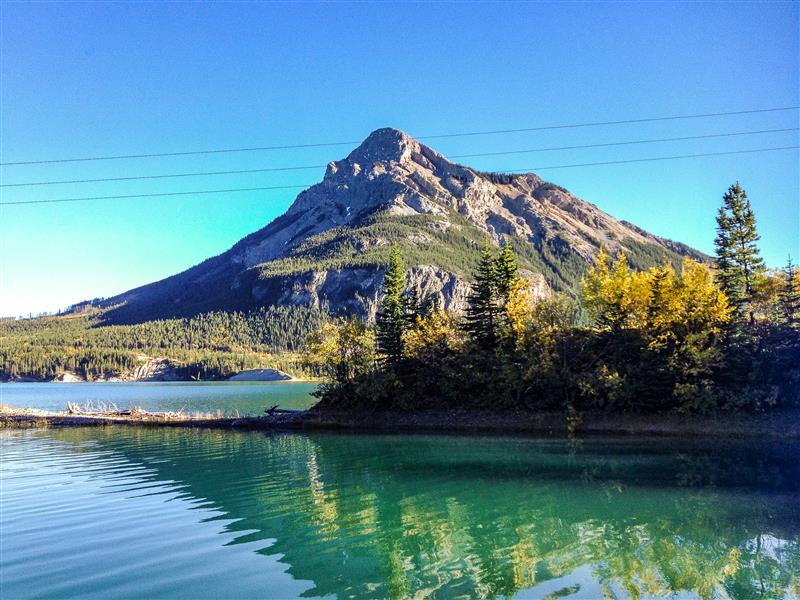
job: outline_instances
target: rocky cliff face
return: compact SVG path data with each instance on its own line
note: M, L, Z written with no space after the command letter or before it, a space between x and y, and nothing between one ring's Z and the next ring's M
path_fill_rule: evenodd
M409 283L422 295L435 295L444 307L455 310L463 309L468 291L468 277L482 244L512 243L538 294L546 294L550 288L570 292L600 247L627 252L632 263L644 267L655 261L678 260L682 254L700 255L687 247L656 237L629 223L619 221L589 203L531 173L517 175L483 173L455 163L396 129L377 129L345 159L330 163L321 182L300 193L284 215L239 242L227 252L173 277L131 291L110 300L112 320L123 321L192 314L213 309L245 309L255 305L297 304L325 307L336 313L375 314L389 246L399 244L409 268Z

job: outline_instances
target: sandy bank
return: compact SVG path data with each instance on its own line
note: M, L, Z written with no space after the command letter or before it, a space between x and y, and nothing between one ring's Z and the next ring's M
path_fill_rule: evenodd
M296 381L293 377L277 369L250 369L242 371L237 374L230 377L227 381L256 382L289 381Z

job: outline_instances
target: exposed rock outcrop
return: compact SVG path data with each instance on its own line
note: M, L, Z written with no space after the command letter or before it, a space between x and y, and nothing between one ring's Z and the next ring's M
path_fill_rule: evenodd
M74 383L86 381L84 378L72 372L65 372L55 376L52 380L53 382L64 383Z
M271 277L260 281L253 288L253 295L258 300L282 305L291 304L327 309L335 313L350 313L374 317L378 308L385 268L381 266L332 269L320 271L309 271L293 275ZM443 308L459 312L465 308L470 286L466 281L455 274L432 265L419 265L409 268L407 286L416 290L420 298L433 297ZM529 274L540 283L536 289L544 293L548 285L539 274Z
M154 358L148 360L142 364L119 378L122 381L178 381L183 379L176 374L174 363L166 358Z

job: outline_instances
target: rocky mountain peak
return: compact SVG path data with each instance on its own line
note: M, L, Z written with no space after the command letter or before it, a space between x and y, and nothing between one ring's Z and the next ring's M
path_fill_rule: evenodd
M249 266L275 258L295 246L305 238L336 227L357 225L366 217L379 213L400 216L426 215L437 218L440 227L447 228L452 224L451 212L457 213L498 243L508 235L538 244L560 238L578 255L589 262L599 246L605 245L615 251L625 237L645 244L647 237L559 187L546 182L534 174L486 173L455 163L398 129L382 128L374 131L344 159L329 163L323 181L300 194L286 215L298 216L297 224L251 249L243 262Z
M110 304L127 304L118 315L146 314L151 318L226 308L244 309L256 305L306 305L365 315L375 314L389 246L399 244L408 257L410 284L422 294L435 294L448 309L462 310L468 290L469 261L487 241L497 244L511 238L520 252L520 261L541 295L548 289L575 290L581 275L600 247L629 252L633 266L648 266L655 258L674 260L693 251L657 237L615 218L557 185L546 182L533 173L519 174L483 172L454 162L396 128L376 129L344 159L329 163L323 180L300 193L285 214L238 242L230 250L176 276L110 299Z
M346 160L354 163L365 164L388 161L405 162L411 158L412 153L419 150L420 144L410 136L397 129L387 127L375 130L354 150L348 156Z

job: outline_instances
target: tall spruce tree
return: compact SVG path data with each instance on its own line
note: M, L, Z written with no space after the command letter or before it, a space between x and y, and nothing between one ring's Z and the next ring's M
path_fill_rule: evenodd
M513 281L517 277L518 267L517 259L515 254L511 248L509 243L506 241L500 250L494 264L495 282L496 290L502 300L506 301L512 286Z
M403 302L405 319L407 328L412 328L416 326L418 317L421 315L421 301L418 287L415 285L409 289L404 297Z
M376 345L379 352L385 355L388 361L396 361L402 356L403 348L403 333L406 327L406 321L404 295L406 287L406 271L398 247L393 246L391 250L388 267L383 281L383 295L376 321Z
M466 311L464 328L472 340L480 347L487 350L495 347L497 340L497 330L500 313L497 300L497 276L495 259L487 245L483 250L480 257Z
M727 190L723 198L723 203L718 212L717 219L717 236L715 240L717 277L720 285L737 312L741 316L749 313L749 320L752 325L756 319L752 305L756 297L758 277L766 270L757 245L760 238L757 232L755 216L744 189L737 182Z
M444 310L443 309L441 296L430 292L423 296L420 302L418 313L420 317L426 317L438 311Z
M800 328L800 290L798 285L797 272L797 268L793 263L790 256L782 273L783 285L780 291L780 302L787 324L793 328Z

